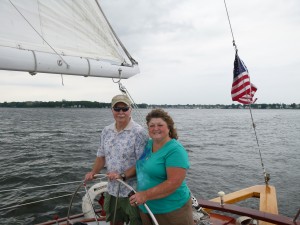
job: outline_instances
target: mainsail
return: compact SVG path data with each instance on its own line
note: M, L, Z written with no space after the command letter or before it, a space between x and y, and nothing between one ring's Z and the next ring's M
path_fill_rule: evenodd
M128 78L140 72L137 63L129 54L114 32L106 18L97 0L0 0L0 70L26 71L32 74L39 73L50 73L100 77L123 78Z

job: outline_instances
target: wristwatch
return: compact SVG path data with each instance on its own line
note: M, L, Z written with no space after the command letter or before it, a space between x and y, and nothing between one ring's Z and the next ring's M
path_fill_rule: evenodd
M126 176L125 173L121 173L120 175L122 180L125 181L126 180Z

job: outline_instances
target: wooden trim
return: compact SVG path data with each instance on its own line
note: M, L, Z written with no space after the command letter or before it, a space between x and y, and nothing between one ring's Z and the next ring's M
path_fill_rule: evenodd
M277 215L278 213L277 199L275 187L267 185L257 185L231 193L228 194L223 197L225 205L226 204L233 204L247 199L252 197L261 199L260 200L259 209L260 212L264 212L269 213L273 215ZM218 197L210 200L213 202L220 202L220 198ZM259 225L265 225L269 224L262 221ZM211 210L213 209L209 208L205 210L208 212L213 211Z
M277 201L276 191L275 187L267 185L257 185L228 194L223 197L224 199L224 203L231 204L239 202L249 198L255 197L256 198L260 198L260 206L259 210L265 212L273 213L274 214L278 214L278 210ZM216 202L220 202L220 198L216 198L210 200Z
M248 216L254 219L265 221L270 223L286 225L295 225L300 223L294 222L291 218L280 215L273 214L265 212L261 212L261 211L243 207L238 206L230 204L225 204L222 206L218 203L212 201L204 200L198 200L199 204L206 209L217 210L219 211L231 213L244 216ZM259 224L262 225L261 221Z

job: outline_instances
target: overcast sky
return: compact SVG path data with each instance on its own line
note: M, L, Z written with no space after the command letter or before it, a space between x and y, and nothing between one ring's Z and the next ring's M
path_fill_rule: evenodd
M223 0L113 0L101 0L102 8L120 38L135 60L139 62L141 73L123 82L136 103L161 104L232 104L230 93L233 76L234 49L232 45L232 38ZM236 43L239 51L239 55L248 68L252 82L259 88L256 94L257 103L300 103L300 0L226 0ZM105 102L110 102L112 96L119 93L118 87L111 79L103 78L88 78L64 75L64 87L60 75L42 74L32 76L27 73L0 71L0 102L23 101L40 101L83 100Z

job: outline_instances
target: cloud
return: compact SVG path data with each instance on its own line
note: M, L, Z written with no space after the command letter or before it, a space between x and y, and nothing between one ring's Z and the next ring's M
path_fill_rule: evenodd
M184 1L172 0L151 1L147 0L104 0L100 2L105 13L119 37L133 57L139 62L142 73L123 82L132 94L137 103L168 104L231 104L230 90L231 86L234 55L231 33L223 1L197 0L188 0ZM256 0L250 1L226 0L234 36L239 50L239 54L249 69L252 82L258 87L257 94L259 98L257 103L275 103L279 102L290 103L300 103L300 96L297 92L300 81L299 61L300 19L300 2L296 0L268 0L262 1ZM112 95L118 93L118 87L110 79L73 77L64 76L66 86L62 87L60 75L45 76L41 74L37 81L25 75L14 75L15 80L10 82L11 76L4 72L0 72L0 101L22 100L37 97L30 93L38 90L38 86L47 90L48 95L44 95L38 100L60 99L110 101ZM24 84L26 90L18 95L20 84Z

